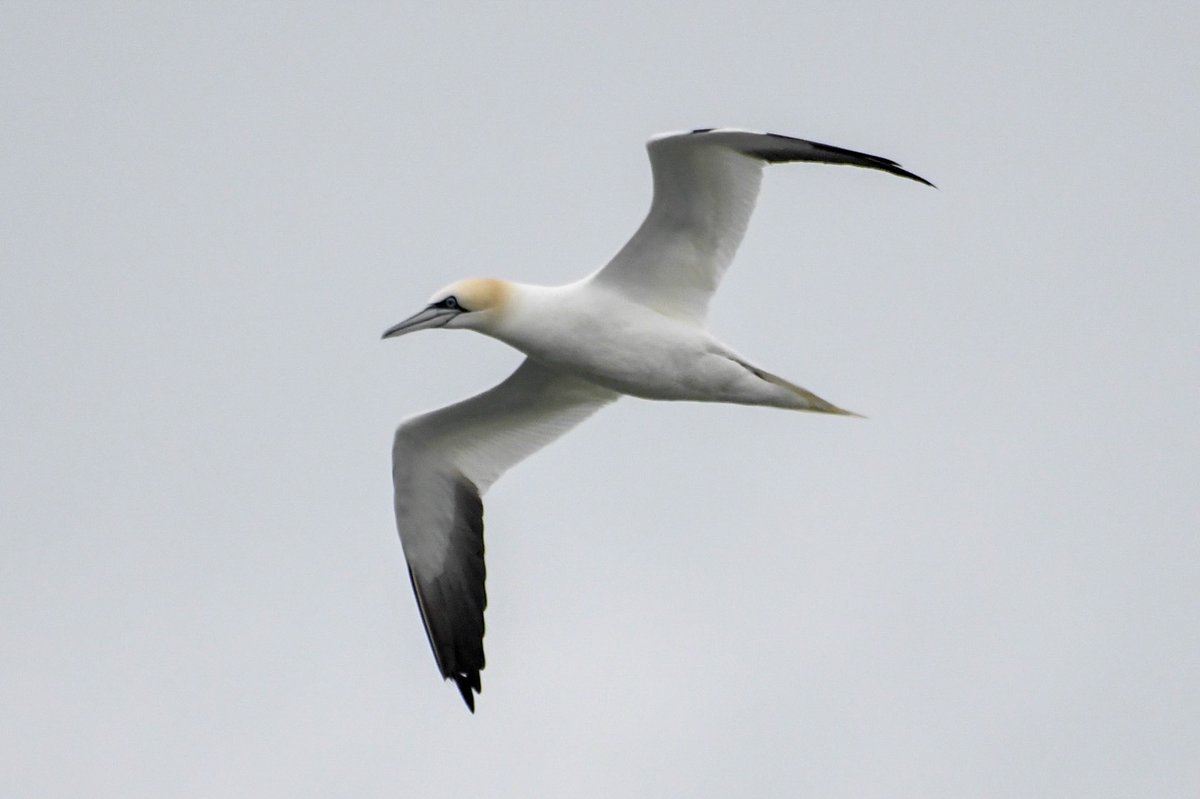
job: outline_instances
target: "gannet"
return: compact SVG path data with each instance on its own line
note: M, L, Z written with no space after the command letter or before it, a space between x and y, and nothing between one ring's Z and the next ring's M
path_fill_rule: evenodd
M646 143L654 179L650 212L634 235L606 266L576 282L550 287L486 278L463 279L437 291L421 311L383 332L384 339L432 328L473 330L503 341L527 356L514 373L493 388L461 402L405 420L395 432L393 451L394 506L398 529L419 611L442 677L455 682L468 708L474 712L484 657L485 569L481 497L501 474L621 396L755 405L855 416L793 383L754 365L712 336L704 326L708 304L744 235L756 201L764 164L803 161L866 167L932 185L889 159L786 136L733 129L699 129L655 136Z

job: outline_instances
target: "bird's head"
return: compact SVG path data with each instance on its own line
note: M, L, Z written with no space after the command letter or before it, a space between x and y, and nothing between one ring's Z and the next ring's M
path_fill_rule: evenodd
M505 307L511 294L512 285L502 280L483 278L475 278L458 281L436 292L425 307L417 313L385 331L382 338L389 338L428 328L450 328L485 329Z

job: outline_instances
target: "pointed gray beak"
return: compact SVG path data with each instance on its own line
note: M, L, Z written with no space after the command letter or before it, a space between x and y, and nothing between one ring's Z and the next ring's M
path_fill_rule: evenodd
M387 329L382 335L383 339L395 337L423 329L441 327L447 324L451 319L459 314L460 310L441 307L428 307L405 320Z

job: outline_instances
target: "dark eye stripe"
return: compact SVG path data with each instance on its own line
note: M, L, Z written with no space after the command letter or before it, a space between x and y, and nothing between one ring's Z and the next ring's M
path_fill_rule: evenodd
M469 309L465 308L459 301L456 296L452 295L440 301L431 303L428 307L433 308L452 310L456 310L465 313L469 313Z

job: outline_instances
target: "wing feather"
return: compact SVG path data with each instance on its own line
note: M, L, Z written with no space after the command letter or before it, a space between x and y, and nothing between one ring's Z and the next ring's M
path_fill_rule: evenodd
M662 312L700 322L705 319L708 304L743 239L758 196L763 164L802 161L850 165L879 170L931 185L888 159L791 137L731 129L701 129L686 133L666 134L652 138L647 144L655 187L650 211L636 233L608 264L592 276L592 280Z
M480 672L485 666L483 642L486 603L482 494L506 470L551 442L618 397L616 393L527 359L509 378L488 391L458 403L405 421L397 430L393 450L393 473L397 524L422 620L441 675L454 681L469 708L474 711L474 694L480 692Z

